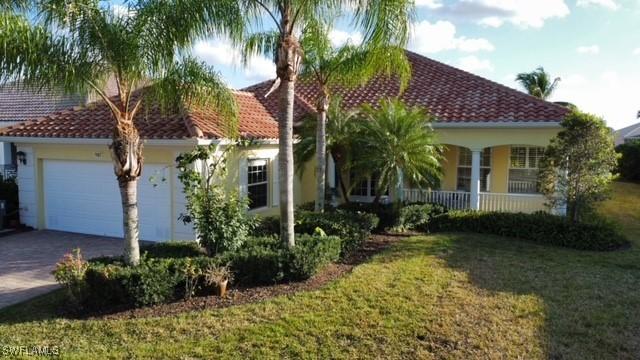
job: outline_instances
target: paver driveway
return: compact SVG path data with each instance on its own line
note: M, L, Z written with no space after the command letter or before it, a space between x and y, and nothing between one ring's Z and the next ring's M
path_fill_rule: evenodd
M123 245L121 239L103 237L46 230L21 233L0 238L0 308L16 303L47 292L57 287L51 272L58 260L75 248L80 248L85 259L103 255L121 254Z

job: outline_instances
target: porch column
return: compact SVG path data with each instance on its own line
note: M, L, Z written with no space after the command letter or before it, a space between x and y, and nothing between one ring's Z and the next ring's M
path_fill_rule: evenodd
M480 199L479 195L480 189L480 162L481 158L482 150L476 150L472 149L472 153L471 182L470 189L471 193L470 198L470 206L472 210L479 210L480 206Z

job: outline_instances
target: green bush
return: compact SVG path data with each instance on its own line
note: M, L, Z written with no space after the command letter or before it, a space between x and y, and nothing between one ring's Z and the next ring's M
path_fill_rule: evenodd
M432 217L445 213L446 211L444 206L437 204L410 204L400 208L397 224L396 226L402 230L411 230L426 226Z
M639 182L640 180L640 139L632 142L619 145L615 149L619 156L616 170L624 180Z
M205 250L195 241L169 241L165 242L160 242L141 246L140 252L150 258L175 258L196 257L205 255Z
M252 233L256 237L266 237L274 235L279 235L280 231L280 218L277 216L267 216L265 217L257 217L255 226Z
M341 239L336 236L323 236L299 235L296 239L296 247L287 250L288 257L286 273L287 280L302 280L307 279L316 274L322 268L330 263L339 259L342 250Z
M388 228L396 226L399 214L399 208L397 204L389 203L391 204L379 204L365 203L351 202L339 205L337 209L353 213L367 213L376 215L378 217L379 221L374 231L379 232L383 231Z
M444 214L435 216L427 226L421 229L433 232L452 231L472 232L497 235L524 239L544 244L557 245L582 250L592 250L603 251L617 249L629 243L612 223L603 220L599 220L588 223L577 223L568 221L565 217L558 216L540 212L532 214L516 213L491 212L454 211Z

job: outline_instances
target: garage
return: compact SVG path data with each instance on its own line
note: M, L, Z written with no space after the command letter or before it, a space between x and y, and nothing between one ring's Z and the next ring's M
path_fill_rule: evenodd
M48 160L43 160L42 175L44 199L44 222L47 229L114 237L123 237L122 209L120 194L111 163L105 162ZM166 165L146 164L138 186L138 198L141 240L163 241L171 238L171 225L173 221L171 214L171 188L169 170Z

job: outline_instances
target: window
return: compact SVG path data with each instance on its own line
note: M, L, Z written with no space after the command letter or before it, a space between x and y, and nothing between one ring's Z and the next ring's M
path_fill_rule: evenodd
M268 184L267 163L267 159L254 159L248 161L248 169L247 173L248 177L247 181L247 185L248 198L250 202L249 208L253 209L267 206L268 196Z
M538 172L540 161L544 153L544 147L516 146L511 146L508 192L513 193L537 193L539 189Z
M378 176L379 175L375 174L365 179L361 180L354 185L351 190L350 195L358 197L370 197L372 198L376 196L376 185ZM351 178L352 183L354 183L358 177L352 173ZM382 195L384 196L388 195L388 190Z
M459 147L457 175L457 190L462 191L469 192L471 185L471 175L472 153L468 148ZM491 148L485 148L482 152L480 160L480 191L484 192L488 191L489 185L489 180L491 169Z

